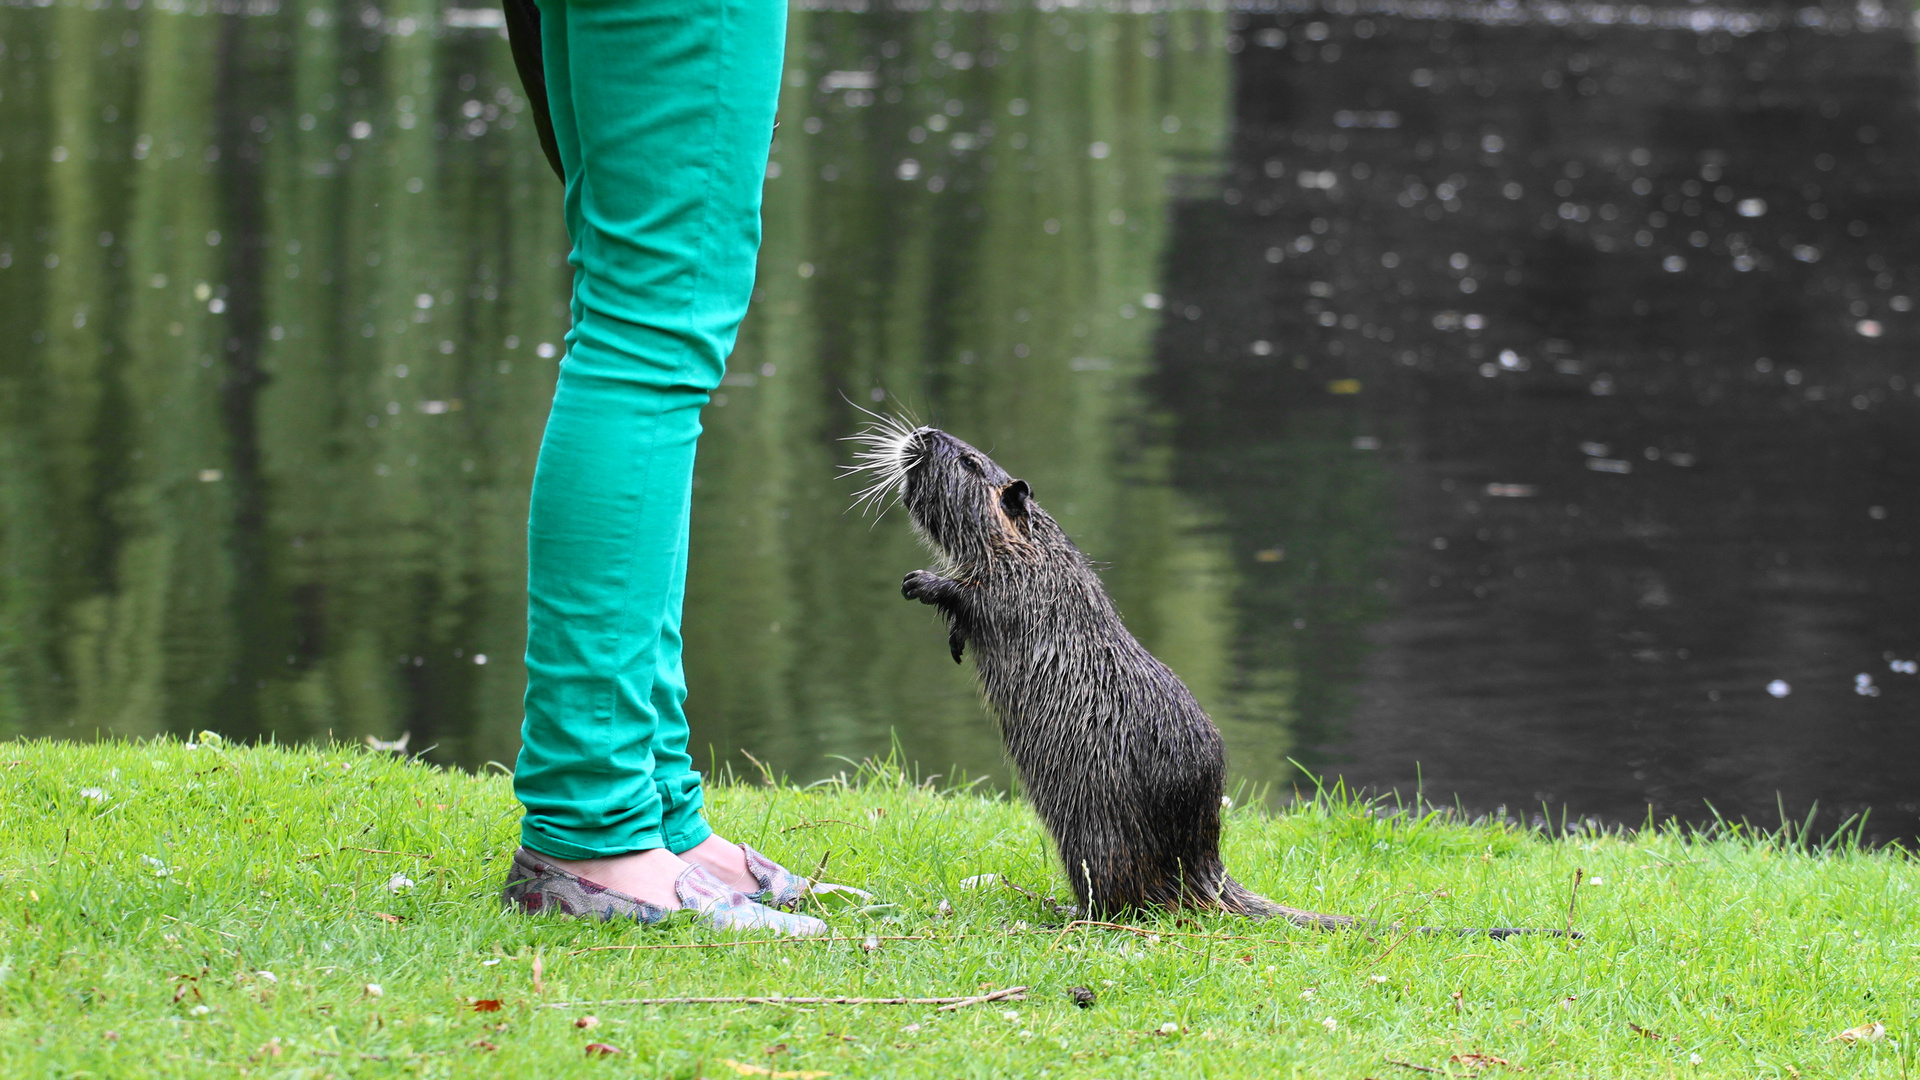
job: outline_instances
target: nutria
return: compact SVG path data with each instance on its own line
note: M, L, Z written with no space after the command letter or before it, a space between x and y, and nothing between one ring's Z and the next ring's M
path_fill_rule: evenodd
M938 608L947 618L951 656L959 663L968 648L1028 797L1055 841L1081 910L1095 917L1154 908L1215 910L1333 929L1357 920L1278 905L1244 888L1227 871L1219 852L1225 761L1221 735L1181 680L1130 635L1090 562L1035 500L1032 490L974 447L938 429L882 418L854 439L865 444L852 471L872 474L856 504L899 498L921 537L941 560L940 571L916 570L904 576L902 594Z

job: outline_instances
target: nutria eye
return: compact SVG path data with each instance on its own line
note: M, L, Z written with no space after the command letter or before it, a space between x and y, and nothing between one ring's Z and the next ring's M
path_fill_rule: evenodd
M984 475L984 470L982 465L978 458L970 455L962 457L961 461L963 468L977 476Z
M1026 514L1028 501L1031 497L1031 490L1026 481L1016 479L1002 489L1001 499L1004 510L1010 516L1019 516Z

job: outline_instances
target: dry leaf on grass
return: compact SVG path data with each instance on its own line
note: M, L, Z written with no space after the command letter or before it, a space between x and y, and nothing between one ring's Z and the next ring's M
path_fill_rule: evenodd
M1510 1066L1510 1062L1502 1058L1482 1052L1470 1052L1451 1056L1449 1061L1471 1069L1482 1069L1494 1066Z
M768 1067L748 1064L729 1059L721 1059L721 1063L731 1068L741 1075L767 1077L771 1080L817 1080L832 1075L828 1072L813 1070L800 1070L778 1071Z
M1848 1043L1875 1041L1885 1036L1885 1028L1883 1023L1875 1021L1844 1030L1833 1037L1830 1041L1838 1041Z
M584 1049L587 1056L599 1056L603 1057L617 1055L623 1053L620 1049L610 1044L598 1042L586 1044Z
M499 1011L502 1007L502 1002L497 999L479 999L472 1003L473 1010L477 1012L492 1012Z

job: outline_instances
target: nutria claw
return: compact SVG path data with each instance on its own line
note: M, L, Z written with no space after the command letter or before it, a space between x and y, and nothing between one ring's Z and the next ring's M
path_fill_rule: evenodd
M905 575L902 584L902 593L905 598L938 607L948 616L950 624L949 635L950 652L955 663L961 663L969 634L967 621L958 608L960 585L956 582L926 570L917 570Z
M916 600L928 604L938 604L944 592L953 585L951 581L929 571L923 569L910 572L903 579L901 592L907 600Z

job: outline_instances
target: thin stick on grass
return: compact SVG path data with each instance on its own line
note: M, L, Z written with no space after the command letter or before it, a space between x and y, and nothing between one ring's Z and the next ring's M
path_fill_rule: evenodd
M1574 875L1566 921L1565 931L1567 935L1571 936L1577 905L1578 891L1584 876L1584 868L1576 868Z
M942 1007L937 1011L951 1011L977 1004L1007 1000L1021 1000L1030 987L1023 985L970 996L926 997L807 997L776 995L772 996L694 996L620 999L547 1003L542 1008L563 1008L697 1004L740 1005L937 1005Z
M334 852L350 850L374 854L391 855L427 860L431 859L433 855L380 849L374 849L349 845L340 845ZM308 861L320 858L333 852L322 851L307 854L300 856L300 861Z
M1383 962L1406 940L1421 928L1416 923L1410 920L1404 927L1398 937L1391 941L1388 947L1368 966L1369 970ZM1416 912L1416 917L1426 909L1430 904L1422 907L1421 912Z
M782 835L795 831L823 827L829 825L841 825L851 827L865 831L870 831L867 827L856 823L839 819L825 819L818 821L814 821L803 819L800 823L778 830Z
M1439 1074L1444 1071L1440 1069L1416 1064L1392 1058L1383 1058L1384 1063L1424 1073Z
M1092 928L1119 930L1145 937L1186 937L1225 941L1242 941L1268 945L1298 945L1306 942L1296 940L1255 938L1242 936L1152 929L1124 924L1087 920L1074 920L1057 929L1048 927L990 933L928 934L879 936L879 941L956 941L967 938L1028 936L1042 934L1060 936L1073 929ZM865 941L866 937L828 936L814 937L728 940L704 942L652 944L630 944L591 946L571 951L568 955L579 955L600 951L648 951L702 949L721 949L765 945L799 945Z

